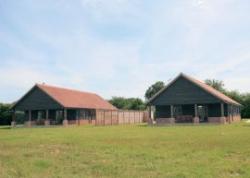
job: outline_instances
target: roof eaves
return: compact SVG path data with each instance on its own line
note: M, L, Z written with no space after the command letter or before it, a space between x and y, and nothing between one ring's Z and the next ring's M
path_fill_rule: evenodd
M181 75L186 78L188 80L202 89L208 93L212 95L218 99L224 102L224 103L231 104L240 105L241 107L241 104L232 99L227 96L219 91L211 87L211 89L215 90L215 91L220 93L224 95L225 95L225 97L229 98L230 99L226 100L209 91L208 89L200 85L198 82L201 82L202 83L202 82L198 80L184 74ZM204 84L208 86L209 88L210 86L204 83L203 84ZM227 101L230 100L232 101Z

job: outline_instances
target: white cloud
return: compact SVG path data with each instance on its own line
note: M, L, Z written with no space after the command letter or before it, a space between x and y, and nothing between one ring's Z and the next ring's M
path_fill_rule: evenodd
M55 6L63 9L56 8L60 16L56 17L66 22L62 27L52 23L46 18L41 22L36 20L28 23L17 19L16 26L30 38L24 40L12 31L0 31L1 43L11 48L12 55L2 57L5 65L0 66L0 80L5 81L0 84L1 93L10 97L0 96L0 100L11 101L18 98L18 94L14 90L24 91L37 82L42 82L96 92L108 99L112 96L143 97L146 88L155 81L160 80L167 82L181 72L189 73L200 79L211 78L216 78L224 80L227 87L244 91L248 91L250 81L246 66L250 66L249 61L250 55L248 51L250 46L247 38L236 43L225 44L226 36L220 37L223 32L225 23L227 28L238 24L236 20L240 19L233 7L235 1L231 0L227 1L203 0L177 1L179 3L153 2L149 9L141 7L146 3L142 1L114 0L82 0L80 9L66 1ZM140 27L141 32L135 37L130 36L122 38L122 36L110 39L108 35L97 35L101 30L102 24L109 25L107 29L113 31L112 26L120 23L129 28ZM219 35L214 29L219 26ZM42 9L46 10L47 6L43 4ZM91 23L98 23L97 27ZM37 4L36 9L41 7ZM238 70L240 65L242 70Z
M133 20L136 16L141 16L142 12L140 7L141 7L143 1L139 0L132 0L134 1L126 0L81 0L81 3L84 10L85 11L90 14L90 18L92 18L96 20L100 23L110 22L113 21L125 23L127 20L125 19L129 19L130 24L132 19Z
M30 87L36 83L53 83L57 84L60 83L61 80L53 75L44 71L38 71L37 69L33 69L29 67L22 66L18 65L20 66L9 66L5 68L0 70L0 76L1 84L0 88L3 87L14 88L18 88L27 89L27 87Z

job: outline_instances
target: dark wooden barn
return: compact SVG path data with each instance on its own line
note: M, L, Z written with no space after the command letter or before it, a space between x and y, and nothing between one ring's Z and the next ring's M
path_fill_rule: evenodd
M15 111L24 111L26 120L25 119L25 124L29 126L34 125L39 125L62 124L66 125L69 124L81 124L92 123L95 119L97 110L109 110L107 111L117 110L115 107L105 100L98 95L93 93L85 92L74 90L51 86L43 84L37 84L29 90L20 100L16 102L12 108L13 110L13 121L15 121ZM15 122L12 123L15 124Z
M201 122L222 123L229 123L241 120L240 111L241 104L233 100L227 96L204 83L191 77L184 74L181 74L178 76L164 88L149 100L148 104L150 109L150 115L155 119L156 123L184 123L191 122L197 123Z

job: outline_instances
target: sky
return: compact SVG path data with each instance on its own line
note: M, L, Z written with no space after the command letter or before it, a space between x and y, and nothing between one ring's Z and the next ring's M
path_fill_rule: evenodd
M202 80L209 78L223 80L226 88L243 92L250 92L250 0L129 0L76 0L72 1L64 0L0 0L0 102L12 102L17 100L36 83L43 83L97 93L107 99L113 96L138 97L143 99L145 91L150 85L157 81L163 81L167 83L181 72Z

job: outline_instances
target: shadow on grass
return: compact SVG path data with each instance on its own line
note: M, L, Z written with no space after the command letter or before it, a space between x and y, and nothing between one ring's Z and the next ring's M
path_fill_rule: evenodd
M190 127L205 126L222 126L225 124L213 123L209 123L205 122L207 123L201 123L197 124L191 123L183 123L167 124L154 124L152 125L146 124L136 125L139 127Z
M0 126L0 129L11 129L11 126Z

